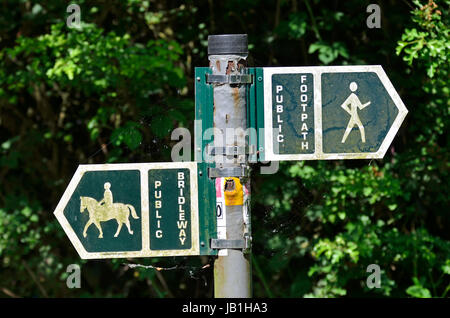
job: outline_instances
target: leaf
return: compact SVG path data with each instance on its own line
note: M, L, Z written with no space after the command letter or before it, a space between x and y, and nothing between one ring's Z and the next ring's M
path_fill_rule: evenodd
M20 136L15 136L17 137L12 138L8 140L7 140L1 144L0 148L4 150L8 150L12 147L11 146L14 142L18 141Z
M307 15L302 12L301 12L297 14L292 14L290 17L290 21L288 22L289 32L289 36L294 39L300 39L306 32L307 23L306 20L306 16Z
M319 52L319 60L325 64L329 64L330 63L339 57L339 55L345 58L349 57L347 50L344 43L340 42L335 42L331 45L325 42L319 42L321 41L311 44L307 52L311 54L317 51Z
M131 127L127 129L124 139L125 144L132 150L133 150L139 147L142 141L142 135L138 129L137 127Z
M366 197L370 195L373 191L373 188L369 187L364 187L363 192L364 196L366 196Z
M31 11L33 15L36 15L40 13L40 11L41 13L43 9L41 5L39 4L35 4L32 9Z
M406 293L413 297L420 298L431 298L431 294L429 290L419 285L414 285L407 288Z
M119 146L124 143L132 150L136 149L141 144L142 140L142 135L139 130L139 125L135 122L129 121L122 127L115 129L111 135L111 141L114 145Z
M396 209L397 208L397 204L393 203L395 204L392 204L388 205L389 210L392 211Z
M342 220L344 220L346 216L346 213L343 211L339 212L338 213L338 217Z
M447 259L445 263L441 268L444 273L448 275L450 275L450 259Z

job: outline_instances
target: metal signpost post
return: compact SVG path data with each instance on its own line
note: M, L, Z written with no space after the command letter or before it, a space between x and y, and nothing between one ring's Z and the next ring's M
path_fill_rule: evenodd
M247 89L246 84L250 83L251 77L245 74L246 68L246 60L248 53L247 35L216 35L208 37L208 54L212 73L206 76L207 84L213 85L213 113L214 141L213 145L215 167L209 169L209 177L216 178L216 195L218 203L223 198L222 212L224 216L225 226L219 238L213 242L213 247L220 248L219 255L214 264L214 282L215 297L251 297L251 258L249 245L250 233L249 210L245 211L244 192L249 189L249 180L246 175L248 170L247 161L245 135L247 127L247 114L246 99Z
M383 158L408 111L395 90L381 66L278 67L248 68L246 62L248 52L247 35L241 34L208 36L209 67L195 68L195 162L147 163L80 165L54 213L82 259L100 258L217 255L214 266L214 297L251 297L251 242L249 162L293 160L359 159Z

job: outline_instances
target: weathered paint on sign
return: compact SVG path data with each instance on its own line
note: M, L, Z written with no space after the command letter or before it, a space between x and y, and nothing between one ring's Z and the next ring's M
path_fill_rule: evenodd
M380 148L383 141L399 112L392 99L375 72L353 72L351 73L323 73L321 78L322 92L322 121L323 153L376 153ZM350 95L356 96L354 102L348 99ZM346 107L350 105L349 114L342 106ZM349 87L355 88L354 93Z
M263 103L257 102L257 112L263 113L263 122L258 121L258 128L264 128L264 135L259 141L260 160L308 160L331 159L359 159L382 158L386 152L408 111L395 90L381 66L333 66L329 67L297 67L263 68Z
M159 163L80 165L54 212L54 213L82 259L102 258L169 256L210 254L206 244L209 238L205 229L199 230L200 223L208 227L213 227L212 221L204 220L208 215L205 207L199 207L198 196L198 186L201 179L198 175L198 170L203 170L198 163L190 162L178 163Z
M140 170L123 170L121 171L86 171L77 185L64 210L64 215L77 238L88 253L101 252L140 251L142 247L141 217L142 213L140 189ZM108 202L102 203L108 192L112 194L113 208L107 206ZM133 218L132 213L133 209L138 218ZM104 186L110 184L109 190ZM108 211L114 211L109 216Z
M314 153L314 105L313 94L314 90L313 77L311 73L300 73L296 74L272 74L272 124L275 129L273 136L273 144L279 146L274 148L274 154L310 154Z
M190 185L190 177L188 169L178 169L174 170L159 170L149 171L150 207L150 250L180 250L190 249L192 245L191 242L192 235L191 230L191 222L192 224L190 201L191 196Z

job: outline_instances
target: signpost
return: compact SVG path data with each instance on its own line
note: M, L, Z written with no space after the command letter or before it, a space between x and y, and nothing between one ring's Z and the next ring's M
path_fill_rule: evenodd
M191 162L180 163L147 163L80 165L67 188L54 213L82 259L133 257L178 256L191 255L214 255L215 251L208 248L209 235L214 234L215 224L207 224L215 219L205 217L210 207L214 208L215 201L201 195L202 204L199 204L199 183L202 191L207 193L199 164Z
M264 128L264 135L260 134L259 147L261 151L260 161L344 159L362 159L383 158L408 111L395 90L381 66L324 66L322 67L284 67L262 68L263 84L255 88L263 91L263 100L257 103L257 112L262 120L258 124L258 128Z
M210 67L195 68L196 114L195 141L195 162L147 163L80 165L54 213L82 259L102 258L217 255L214 268L215 297L251 297L251 240L249 162L264 161L341 159L367 159L383 157L408 112L381 66L343 66L246 68L247 51L247 35L210 35L208 48ZM202 163L204 154L212 154L212 161ZM259 130L251 133L245 138L244 129ZM207 130L212 131L208 143L204 138Z

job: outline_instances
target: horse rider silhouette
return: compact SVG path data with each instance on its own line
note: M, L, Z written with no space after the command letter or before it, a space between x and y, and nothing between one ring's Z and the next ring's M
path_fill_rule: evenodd
M108 181L104 185L104 190L105 188L104 194L104 198L98 204L104 206L107 210L113 209L113 195L110 189L111 185Z

